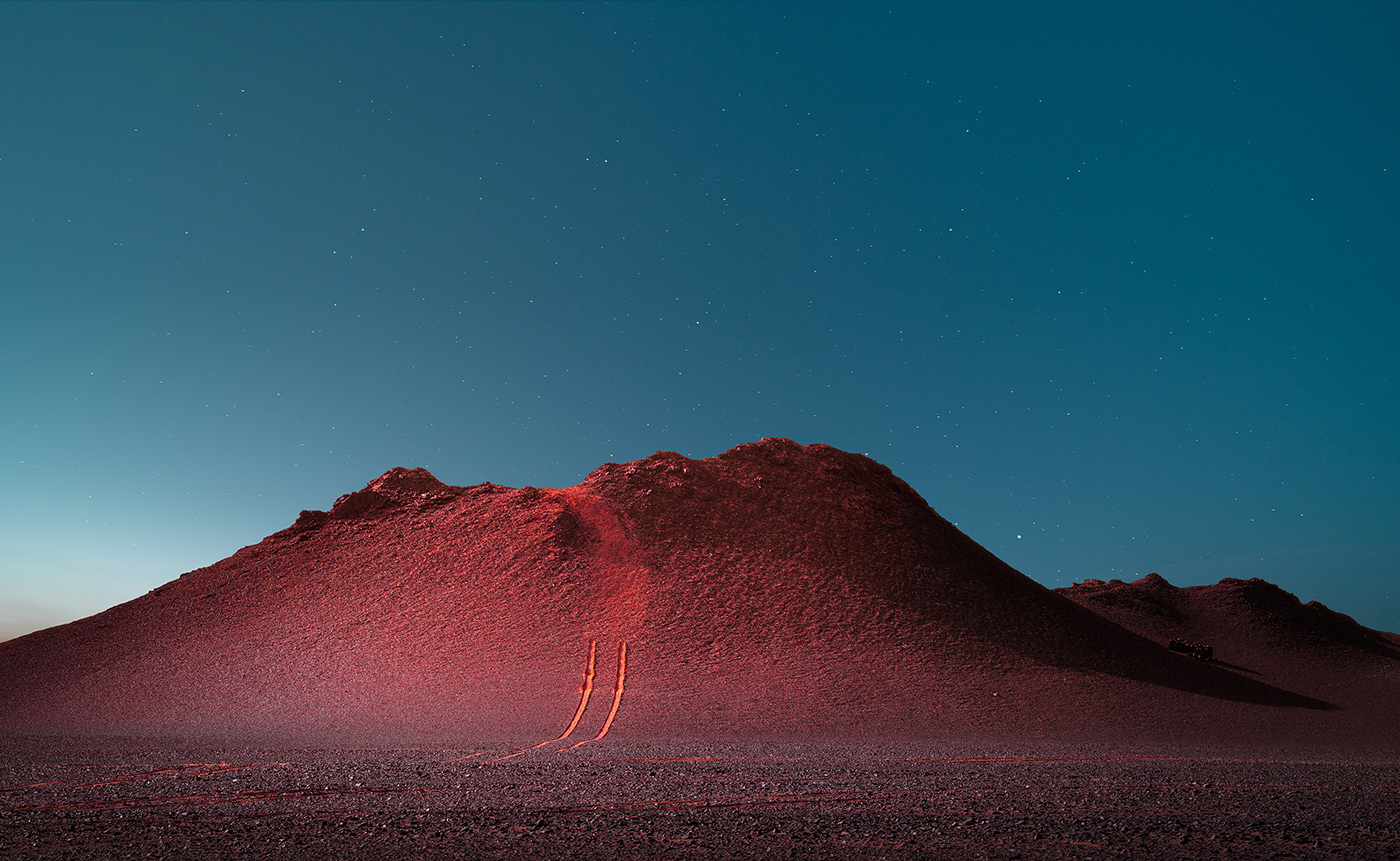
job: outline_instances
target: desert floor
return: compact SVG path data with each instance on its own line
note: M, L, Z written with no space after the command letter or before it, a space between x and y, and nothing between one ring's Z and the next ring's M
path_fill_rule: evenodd
M6 858L738 858L1400 858L1400 756L1213 748L1023 744L711 744L657 745L600 743L565 752L535 750L503 760L510 748L193 748L152 742L7 741L0 746L0 855Z

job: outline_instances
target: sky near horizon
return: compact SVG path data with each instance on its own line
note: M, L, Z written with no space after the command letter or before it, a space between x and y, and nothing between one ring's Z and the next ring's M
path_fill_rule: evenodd
M974 540L1046 586L1159 573L1178 586L1260 576L1374 627L1400 632L1400 53L1400 5L1175 3L76 4L0 3L0 639L92 614L232 554L396 466L426 467L447 484L574 485L596 467L670 449L697 459L769 435L863 452L886 464Z

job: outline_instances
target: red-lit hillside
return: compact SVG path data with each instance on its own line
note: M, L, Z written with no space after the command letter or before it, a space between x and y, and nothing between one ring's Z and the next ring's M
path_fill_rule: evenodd
M561 490L443 485L425 471L397 469L252 547L99 615L0 644L0 730L9 733L108 733L227 737L415 738L576 742L598 737L645 739L1003 736L1233 739L1243 732L1304 740L1319 733L1360 744L1400 736L1396 718L1287 680L1193 660L1024 578L949 524L883 465L829 447L770 438L699 461L664 451L636 463L604 465L578 486ZM1400 663L1390 654L1368 665L1374 690L1400 695Z

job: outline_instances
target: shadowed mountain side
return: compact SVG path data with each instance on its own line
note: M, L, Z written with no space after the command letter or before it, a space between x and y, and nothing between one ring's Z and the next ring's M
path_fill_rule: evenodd
M1175 637L1231 642L1246 634L1245 642L1282 649L1307 649L1317 654L1342 658L1357 652L1400 661L1400 636L1367 628L1318 602L1302 603L1297 597L1262 579L1225 578L1215 585L1177 588L1155 573L1133 582L1089 580L1057 592L1131 629L1161 641Z
M241 737L496 739L525 743L586 741L609 733L626 738L995 735L1158 737L1210 734L1230 740L1259 724L1331 732L1328 688L1296 690L1285 673L1259 679L1185 658L1028 580L954 528L886 468L862 456L778 439L752 443L701 461L666 452L633 463L600 467L578 486L559 490L445 486L423 470L396 469L256 545L96 616L0 644L0 731ZM1348 738L1371 740L1380 724L1351 721Z
M1186 659L1067 601L1006 565L932 510L918 493L877 462L823 445L800 446L788 440L774 439L739 446L715 458L694 460L666 451L627 465L606 465L590 475L583 486L605 498L634 528L639 545L649 548L656 589L683 600L658 600L658 606L678 610L690 606L683 596L703 596L713 627L823 632L805 639L820 642L833 635L852 647L865 629L887 638L900 631L909 638L894 654L938 653L934 643L956 643L979 662L1010 667L1028 660L1057 667L1104 673L1213 697L1273 706L1325 709L1332 705Z
M1335 703L1350 711L1374 711L1381 720L1400 691L1400 636L1367 628L1317 602L1306 603L1265 580L1225 578L1215 585L1177 588L1155 573L1133 582L1091 580L1056 591L1093 611L1155 641L1165 643L1175 639L1211 647L1217 665Z

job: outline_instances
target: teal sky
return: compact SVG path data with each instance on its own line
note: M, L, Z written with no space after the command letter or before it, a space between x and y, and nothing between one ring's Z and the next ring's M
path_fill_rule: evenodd
M668 449L701 458L767 435L868 453L909 482L943 515L1022 572L1050 586L1158 572L1180 586L1257 575L1379 628L1400 631L1400 193L1400 5L1273 3L62 4L0 3L0 600L0 638L91 614L235 552L395 466L424 466L448 484L573 485L598 465Z

